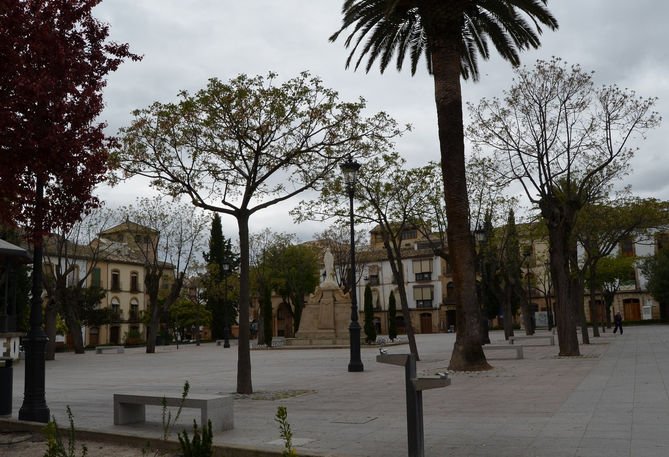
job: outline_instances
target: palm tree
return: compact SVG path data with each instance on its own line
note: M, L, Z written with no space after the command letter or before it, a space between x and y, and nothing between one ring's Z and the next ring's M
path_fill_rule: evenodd
M457 334L450 365L453 370L480 370L489 368L481 347L478 303L476 294L474 245L470 229L465 167L462 99L460 78L478 80L479 75L477 58L489 59L489 41L501 56L515 66L519 65L519 51L540 46L541 23L553 30L557 28L557 22L546 7L546 0L345 0L343 7L343 21L341 29L330 37L330 41L335 41L341 32L351 26L352 30L345 40L345 46L353 48L346 62L348 68L356 54L355 69L368 57L365 70L369 71L378 59L382 73L396 54L396 68L401 70L405 57L409 55L412 75L416 72L418 62L424 54L428 69L434 79L444 192L448 222L448 243L456 288L457 310Z

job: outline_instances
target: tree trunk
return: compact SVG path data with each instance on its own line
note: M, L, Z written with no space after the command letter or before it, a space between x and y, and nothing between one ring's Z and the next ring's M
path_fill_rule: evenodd
M513 304L512 299L513 289L510 284L506 284L505 287L504 317L504 327L505 339L508 340L510 336L514 336L514 328L513 330L514 321Z
M156 343L159 329L160 319L160 309L157 303L155 303L150 297L149 299L151 308L150 313L150 318L149 322L147 326L147 340L146 353L151 354L155 353L156 347Z
M239 233L240 253L240 288L238 353L237 376L237 393L242 394L253 394L250 352L250 331L249 322L250 288L249 249L249 229L248 225L249 217L248 213L240 211L237 215Z
M405 285L404 271L401 256L401 247L397 245L395 250L390 246L389 234L384 234L384 245L390 264L393 275L396 280L400 297L400 302L402 313L405 323L405 328L407 336L409 342L410 352L415 357L416 361L420 361L415 338L415 334L411 319Z
M45 308L45 323L44 323L46 335L48 339L45 349L45 360L55 360L57 327L57 306L54 300L49 300Z
M570 230L560 209L551 207L542 209L542 214L548 223L549 237L550 265L556 300L555 309L560 356L580 356L576 327L577 317L570 292L569 257L569 243Z
M81 327L81 323L77 318L71 304L63 304L63 310L64 316L73 344L75 354L84 354L85 352Z
M576 309L581 327L581 331L583 344L590 344L588 328L585 312L585 307L583 306L584 298L584 291L583 287L584 281L582 278L575 276L572 280L572 290L573 302Z
M599 329L598 325L596 303L595 286L594 279L595 269L591 267L589 286L589 306L591 322L593 330L593 337L600 337Z

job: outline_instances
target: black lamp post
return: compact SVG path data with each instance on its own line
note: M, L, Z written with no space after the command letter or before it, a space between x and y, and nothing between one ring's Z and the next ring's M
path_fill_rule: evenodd
M361 335L361 328L358 319L358 315L355 279L355 233L354 224L353 201L356 179L356 175L361 165L351 159L350 154L346 161L340 165L349 198L350 206L350 254L351 252L350 279L351 315L351 322L349 326L350 340L350 361L348 367L348 372L362 372L364 368L361 358L361 349L360 345Z
M230 334L228 311L228 276L230 269L230 264L226 262L222 264L224 275L224 289L225 287L224 298L223 312L224 326L223 332L224 342L224 348L230 348L229 338Z
M42 274L43 250L41 238L35 241L33 256L33 277L31 293L30 329L25 340L25 376L24 399L18 415L19 420L47 423L50 419L50 411L46 403L45 390L45 364L46 346L48 338L42 327ZM42 189L38 180L38 197L42 195Z
M484 256L483 248L487 240L487 234L485 229L481 228L477 225L474 235L478 250L480 277L479 293L480 305L480 321L481 340L482 344L489 344L490 342L489 336L488 315L484 300L484 285L488 278L487 278L485 273Z

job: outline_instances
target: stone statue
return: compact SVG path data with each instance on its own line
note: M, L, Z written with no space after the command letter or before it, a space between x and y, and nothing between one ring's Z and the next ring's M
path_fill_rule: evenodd
M325 278L324 283L330 281L334 282L335 277L334 274L334 257L329 248L327 248L324 256L325 272Z

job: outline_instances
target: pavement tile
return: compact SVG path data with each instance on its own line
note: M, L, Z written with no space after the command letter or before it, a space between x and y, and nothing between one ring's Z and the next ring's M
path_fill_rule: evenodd
M623 338L606 333L581 350L582 358L557 357L557 346L528 347L522 360L492 360L493 369L488 372L451 374L452 386L424 392L425 456L564 457L669 457L669 347L669 326L627 327ZM280 438L274 417L279 404L288 407L288 418L301 451L349 457L404 457L407 453L404 371L399 367L375 363L376 348L362 348L363 373L347 373L348 353L347 349L285 350L252 350L254 391L266 393L265 399L238 398L234 401L235 429L214 434L214 443L277 449L269 444ZM126 350L125 354L58 354L55 361L47 362L46 377L47 404L60 424L66 424L65 406L71 405L77 427L113 433L124 432L147 438L161 435L160 408L150 410L147 424L115 427L112 422L112 394L119 390L179 391L187 379L193 393L231 393L235 392L237 355L234 341L232 349L224 349L211 344L159 347L156 354L148 355L140 348ZM416 335L422 361L418 363L418 372L428 374L447 369L455 336L451 334ZM13 417L22 403L24 369L21 362L14 367ZM176 427L189 427L198 411L185 409ZM390 353L408 353L407 345L388 347ZM502 333L492 332L492 339L501 345Z

